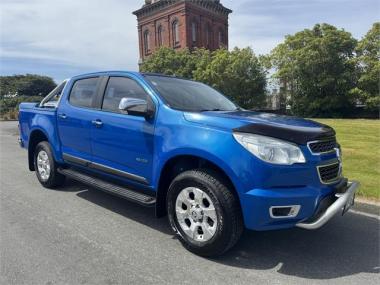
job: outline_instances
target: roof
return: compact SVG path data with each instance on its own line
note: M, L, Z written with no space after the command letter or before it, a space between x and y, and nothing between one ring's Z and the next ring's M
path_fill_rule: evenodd
M108 71L101 71L89 73L79 74L75 76L74 76L70 79L84 78L88 77L105 76L112 76L116 74L132 75L139 76L158 76L175 78L186 79L173 75L167 75L159 73L143 72L132 71L118 70L110 70Z
M233 11L225 7L221 4L219 0L213 0L209 1L203 0L159 0L153 2L149 4L145 4L142 8L138 10L133 12L133 14L137 16L137 17L146 16L154 13L167 7L177 3L184 2L192 3L196 5L210 10L222 15L227 16Z
M106 76L110 74L128 74L137 75L141 75L141 73L134 71L116 70L110 70L108 71L101 71L89 73L79 74L70 78L72 79L85 77Z

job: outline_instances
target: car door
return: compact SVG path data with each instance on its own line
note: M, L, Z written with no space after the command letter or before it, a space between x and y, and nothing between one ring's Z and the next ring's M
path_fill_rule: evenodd
M152 173L152 164L154 141L154 119L146 119L145 117L128 114L124 111L119 110L119 104L122 98L135 98L149 101L154 104L150 96L138 82L129 77L110 77L106 86L103 98L101 110L91 118L99 123L93 127L92 140L93 166L98 169L134 182L145 184L149 184Z
M69 95L63 101L62 99L57 111L57 119L58 131L62 147L62 151L64 160L73 163L87 165L88 161L91 161L92 157L91 139L92 121L95 103L101 80L101 77L93 77L89 78L79 79L72 84Z

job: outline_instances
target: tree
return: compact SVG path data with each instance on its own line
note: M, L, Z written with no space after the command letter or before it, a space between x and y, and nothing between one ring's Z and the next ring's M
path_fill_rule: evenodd
M379 80L380 72L380 22L376 22L365 36L358 44L356 51L357 51L357 61L360 74L357 86L350 92L355 96L366 106L366 108L372 111L378 111L380 106L380 84Z
M213 52L203 49L196 49L192 51L185 49L177 52L169 48L161 48L148 59L143 64L141 68L142 72L152 72L178 76L203 82L210 85L224 94L244 108L262 107L265 102L266 73L260 61L250 48L241 49L235 48L232 52L222 49Z
M45 76L26 74L28 75L0 76L0 97L4 97L4 95L15 94L19 96L45 96L56 87L56 85L52 78Z
M141 72L148 72L157 73L176 76L189 79L193 78L193 71L196 67L196 60L193 54L187 49L176 51L173 49L164 47L157 50L149 59L145 61L141 67ZM200 50L198 53L204 52L204 50Z
M18 111L19 106L21 102L40 102L42 98L43 97L37 96L17 96L19 97L11 98L0 98L0 118L13 119L17 119Z
M235 102L241 106L247 108L262 107L265 103L266 73L258 58L256 57L251 48L246 48L242 49L236 48L230 52L224 49L221 49L214 52L210 61L203 60L193 74L195 80L204 82L212 86L228 96Z
M277 70L274 76L280 80L283 89L287 94L292 113L298 115L316 117L334 117L347 114L352 111L354 104L354 98L350 94L350 90L354 88L357 78L356 67L354 59L354 53L357 42L350 33L343 30L339 30L335 27L328 24L317 24L311 29L306 29L293 35L286 36L285 41L276 47L272 52L270 56L272 65Z
M44 76L34 75L28 74L26 75L0 76L0 118L16 119L18 112L18 107L21 102L39 102L45 96L53 90L56 86L56 85L52 78Z

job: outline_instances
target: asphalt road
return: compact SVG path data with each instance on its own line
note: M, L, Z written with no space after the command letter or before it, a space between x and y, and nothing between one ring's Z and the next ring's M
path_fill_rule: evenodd
M47 190L41 187L34 174L27 169L27 152L18 147L16 122L1 122L0 168L1 192L0 217L0 242L1 284L226 284L316 284L321 283L348 284L380 284L379 239L379 219L350 212L345 217L337 217L320 230L312 231L296 229L266 232L256 232L246 231L238 245L225 255L216 259L205 259L187 252L172 235L166 219L155 219L153 211L71 181L63 188L56 190Z

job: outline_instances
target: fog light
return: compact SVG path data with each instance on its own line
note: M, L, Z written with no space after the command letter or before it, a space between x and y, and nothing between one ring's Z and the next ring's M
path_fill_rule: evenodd
M269 211L272 218L292 218L297 216L300 210L301 206L299 205L292 205L288 206L274 206L270 207Z

